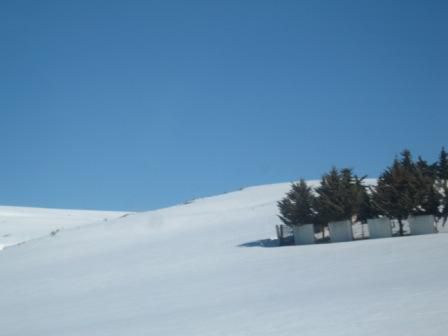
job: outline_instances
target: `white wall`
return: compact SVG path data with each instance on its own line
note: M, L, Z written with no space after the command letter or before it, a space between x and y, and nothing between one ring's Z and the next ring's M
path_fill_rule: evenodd
M351 222L347 220L345 221L331 222L328 224L330 233L331 242L339 242L352 241L353 239L352 227Z
M413 235L430 234L434 233L434 217L431 215L423 215L421 216L412 216L408 218L408 222L410 226L411 234Z
M295 226L293 227L294 237L294 241L296 245L300 245L311 244L315 243L314 228L313 224L305 224L307 225Z
M369 219L368 221L369 235L370 238L382 238L391 237L392 235L392 228L390 220L387 218L376 218L374 219Z

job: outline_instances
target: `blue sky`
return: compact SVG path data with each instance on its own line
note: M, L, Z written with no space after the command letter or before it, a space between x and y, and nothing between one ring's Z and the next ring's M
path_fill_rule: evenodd
M447 128L448 120L448 6L446 1L142 1L19 1L5 0L0 2L0 204L68 208L127 210L147 210L175 204L192 198L220 193L251 185L290 181L300 178L316 179L333 165L354 167L356 172L374 177L405 147L433 161L442 146L448 146Z

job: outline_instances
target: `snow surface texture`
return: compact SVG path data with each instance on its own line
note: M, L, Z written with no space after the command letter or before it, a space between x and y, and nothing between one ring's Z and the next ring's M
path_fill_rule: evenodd
M123 212L115 212L76 210L66 210L22 207L0 206L0 251L5 247L15 245L30 240L53 234L57 234L62 229L75 227L94 222L110 220L125 215Z
M448 234L439 234L301 246L274 247L274 242L266 238L274 235L274 225L278 223L276 203L289 188L289 184L278 184L245 189L241 191L195 201L190 204L144 213L131 215L121 219L65 230L53 236L6 249L0 253L0 334L11 336L60 336L87 335L91 336L154 335L333 335L426 335L445 335L448 328L448 302L447 269Z

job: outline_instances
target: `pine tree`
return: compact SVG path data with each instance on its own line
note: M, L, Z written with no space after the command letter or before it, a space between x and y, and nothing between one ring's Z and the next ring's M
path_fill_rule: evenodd
M364 223L366 223L368 219L378 218L380 214L380 210L375 206L373 199L372 187L366 187L363 183L363 181L358 179L356 182L358 184L358 188L360 188L360 203L359 207L358 220Z
M447 221L448 217L448 187L446 184L442 187L441 192L441 211L440 216L443 220L443 225L445 225Z
M440 198L435 185L435 166L426 164L428 163L419 157L418 163L413 162L411 154L409 150L404 150L401 154L401 160L395 159L392 165L385 170L380 176L373 194L373 203L380 211L384 215L388 217L397 219L399 223L399 229L400 235L404 235L403 224L403 220L407 219L409 215L419 215L428 214L437 216L440 202Z
M437 181L436 183L438 191L440 194L440 201L441 207L440 217L443 218L443 224L444 226L448 218L448 154L443 146L439 155L439 159L436 165L436 177Z
M414 215L433 215L436 217L440 216L439 208L441 203L441 196L436 182L437 172L437 164L429 165L426 161L419 157L414 170L417 193L416 200L416 206L411 213Z
M291 189L287 194L285 198L278 202L278 205L280 213L279 217L287 226L298 226L307 224L311 224L315 223L316 213L314 209L315 197L313 194L312 190L302 178L298 183L293 183Z
M295 223L293 213L293 203L291 199L291 195L289 192L286 197L277 203L280 213L279 217L283 223L289 226L295 225Z
M423 176L431 178L435 180L436 179L438 174L437 169L437 163L431 164L431 165L425 160L424 160L419 156L417 161L415 165L418 170L423 174Z
M439 179L445 183L445 185L448 181L448 154L445 149L446 148L442 147L440 155L439 154L439 159L436 165L437 177Z
M398 220L399 224L399 231L400 235L404 235L403 220L407 219L414 207L415 193L414 186L412 182L413 178L413 166L409 150L402 153L402 160L395 159L392 165L383 172L378 179L376 188L374 190L373 197L373 201L376 207L380 210L382 214L392 219L394 218Z
M402 157L400 161L401 165L408 171L412 171L414 169L415 165L413 161L411 152L407 149L406 149L401 152L401 157Z
M325 174L322 178L321 185L315 190L318 195L316 207L320 217L327 222L334 221L349 220L353 221L354 216L358 216L363 197L364 188L362 186L362 179L358 179L353 173L351 169L340 169L332 168L329 173Z

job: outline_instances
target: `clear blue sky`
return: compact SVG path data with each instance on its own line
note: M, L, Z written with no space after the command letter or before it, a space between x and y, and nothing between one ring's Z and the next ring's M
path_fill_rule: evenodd
M354 167L356 172L374 177L405 147L433 161L442 146L448 146L448 1L332 1L167 1L23 1L2 0L0 4L0 204L51 207L123 210L146 210L171 205L196 197L216 194L246 186L295 180L300 177L314 180L333 165Z

